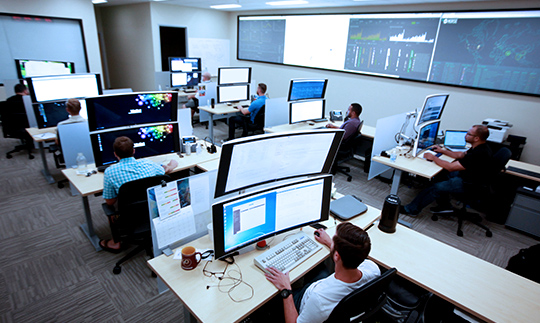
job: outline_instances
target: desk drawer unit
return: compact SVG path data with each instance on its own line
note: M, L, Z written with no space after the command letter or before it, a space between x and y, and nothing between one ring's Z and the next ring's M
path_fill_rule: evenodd
M519 188L505 225L533 235L540 238L540 193L533 192L522 188Z

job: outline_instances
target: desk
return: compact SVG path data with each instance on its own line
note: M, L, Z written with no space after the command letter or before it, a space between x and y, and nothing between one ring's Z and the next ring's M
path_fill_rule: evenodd
M430 291L469 313L488 322L538 322L540 315L540 285L466 253L407 228L398 224L397 231L393 234L382 233L377 227L372 227L368 232L373 246L369 257L377 263L385 267L397 267L399 275Z
M39 148L43 166L42 173L49 184L55 183L54 179L50 173L48 166L43 144L45 142L55 141L56 137L57 129L56 127L51 127L49 128L45 128L41 129L37 128L26 128L27 133L32 137L34 141L38 143ZM54 134L54 137L45 138L41 138L40 136L47 133L51 133Z
M409 158L404 156L397 156L396 161L392 162L389 157L374 156L371 160L396 169L395 170L391 190L391 194L397 194L402 172L405 171L420 176L430 179L440 172L443 168L432 162L430 162L422 158L418 157ZM448 161L452 161L452 159L446 155L442 155L440 158Z
M511 169L507 169L510 167L528 172L536 173L537 176L540 176L540 166L535 165L526 163L519 161L513 160L509 160L509 161L506 166L507 167L506 173L516 176L539 182L540 182L540 177L531 176L534 174L528 174L520 172Z
M236 105L219 104L215 104L213 109L212 107L207 105L205 106L199 106L199 110L200 109L209 113L210 114L209 127L210 136L211 142L215 144L214 140L213 129L213 116L216 115L220 115L231 114L239 112L239 110L235 108ZM245 105L251 103L248 101L243 101L237 104L238 105Z
M76 188L81 195L86 223L81 224L81 228L97 251L101 250L99 243L99 238L95 235L88 198L89 196L103 191L103 183L104 173L99 172L89 177L77 175L75 169L64 169L62 171L71 184ZM217 153L209 154L204 148L200 154L193 153L189 156L184 155L182 159L175 153L145 158L157 163L167 163L173 159L177 161L179 165L172 171L175 172L191 168L210 160L219 159L220 153L220 147L217 147ZM96 169L95 164L89 164L88 169Z
M272 127L264 128L264 131L270 133L288 132L292 131L307 130L315 130L319 127L325 126L329 121L323 122L318 122L311 125L307 122L302 122L294 124L285 124ZM374 138L375 134L375 127L368 126L363 124L361 131L362 136L369 138ZM339 121L333 123L340 127L343 122Z
M181 269L180 260L174 260L172 256L161 255L148 261L150 267L180 299L186 309L184 318L187 323L191 315L201 322L236 322L242 320L272 298L279 292L274 285L266 280L262 271L254 265L253 259L264 251L253 250L234 258L241 269L243 280L254 288L254 297L242 303L235 303L226 294L220 292L216 287L207 290L206 285L214 285L204 278L202 271L202 262L195 270L187 271ZM328 257L330 249L324 248L290 272L291 281L295 281ZM381 213L376 209L370 208L367 212L351 221L357 225L364 228L368 226L378 218ZM189 245L201 250L212 249L212 243L207 235L189 243ZM332 236L335 232L336 221L330 220L324 224L328 227L328 233ZM273 243L278 244L288 232L276 237ZM310 227L304 227L304 231L309 234L313 234L314 229Z

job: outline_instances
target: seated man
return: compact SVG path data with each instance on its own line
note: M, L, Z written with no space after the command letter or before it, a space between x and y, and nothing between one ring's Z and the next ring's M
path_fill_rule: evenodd
M85 119L79 114L81 109L80 101L77 99L70 99L66 101L66 111L67 111L69 115L68 119L59 122L58 125L65 124L82 122L86 122L87 120Z
M356 134L361 121L360 121L359 117L363 110L361 105L357 103L353 103L348 107L347 115L343 124L339 127L331 123L326 125L327 128L344 129L345 133L342 142L347 141L350 137Z
M257 89L257 99L252 102L248 108L245 108L239 105L235 107L244 115L242 116L235 116L229 118L229 137L226 141L230 140L235 139L235 130L237 124L242 125L243 129L242 136L243 137L247 136L248 127L248 123L254 124L255 118L257 114L260 110L265 104L267 98L265 94L267 90L267 86L263 83L259 83Z
M188 100L183 106L183 108L190 108L191 110L191 116L193 121L194 114L199 110L198 108L199 104L198 95L196 94L197 95L192 95L188 96ZM211 80L211 74L208 72L204 72L202 75L202 79L201 83L209 83Z
M489 166L492 161L492 153L486 141L489 136L489 131L487 127L483 125L475 125L470 128L465 136L465 141L471 144L471 148L466 152L455 152L442 148L438 146L434 146L433 151L437 153L441 153L455 159L452 163L441 159L430 153L425 153L424 158L435 163L449 172L446 177L446 180L438 182L426 189L420 192L410 204L401 207L400 213L407 215L414 216L418 215L424 207L437 200L438 206L431 208L432 211L437 212L451 209L449 198L449 193L464 193L464 187L468 185L472 186L483 183L489 175Z
M146 160L137 160L133 157L135 153L134 144L130 138L124 137L117 137L113 145L114 153L119 162L107 168L104 174L104 182L103 197L108 205L113 205L116 203L119 189L122 184L138 179L160 175L167 174L173 171L178 164L175 160L171 160L168 164L163 166ZM120 242L116 243L111 239L106 240L100 240L99 245L105 250L115 253L119 252L121 248Z
M315 235L315 239L331 249L330 254L335 264L335 273L323 279L314 282L300 290L291 291L291 284L288 273L284 274L275 268L269 268L266 278L282 291L285 322L307 322L312 323L325 321L338 303L346 296L366 283L380 275L380 271L377 265L367 258L371 248L369 236L364 230L350 223L346 222L338 225L333 239L322 229L317 230L319 236ZM290 297L291 292L295 297Z

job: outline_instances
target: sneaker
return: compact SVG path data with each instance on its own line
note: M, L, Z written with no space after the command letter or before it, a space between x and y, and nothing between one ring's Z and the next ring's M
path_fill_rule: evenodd
M436 213L450 213L454 211L452 207L451 206L443 205L436 205L438 206L431 207L430 210L431 212Z
M412 214L408 211L406 210L405 206L401 205L400 204L399 212L400 214L405 215L412 217L416 217L418 215L416 214Z

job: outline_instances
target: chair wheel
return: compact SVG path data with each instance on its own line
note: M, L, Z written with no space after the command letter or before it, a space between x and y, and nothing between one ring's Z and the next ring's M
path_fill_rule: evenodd
M58 188L61 189L64 187L64 184L60 182L58 182L57 185Z
M33 159L36 157L32 155L31 156L30 154L29 159Z
M438 221L438 216L434 214L434 216L433 214L431 218L432 220L433 221Z
M157 278L157 274L156 273L152 271L151 274L153 278Z
M113 274L117 275L121 273L121 267L118 265L116 265L113 270Z
M349 176L347 179L348 182L351 182L352 180L351 176L350 178Z
M9 159L11 159L13 156L9 154L6 154L6 158Z
M462 230L458 230L457 233L458 236L462 237L463 235L463 231Z
M492 237L493 236L492 232L488 230L487 232L486 230L486 237Z

